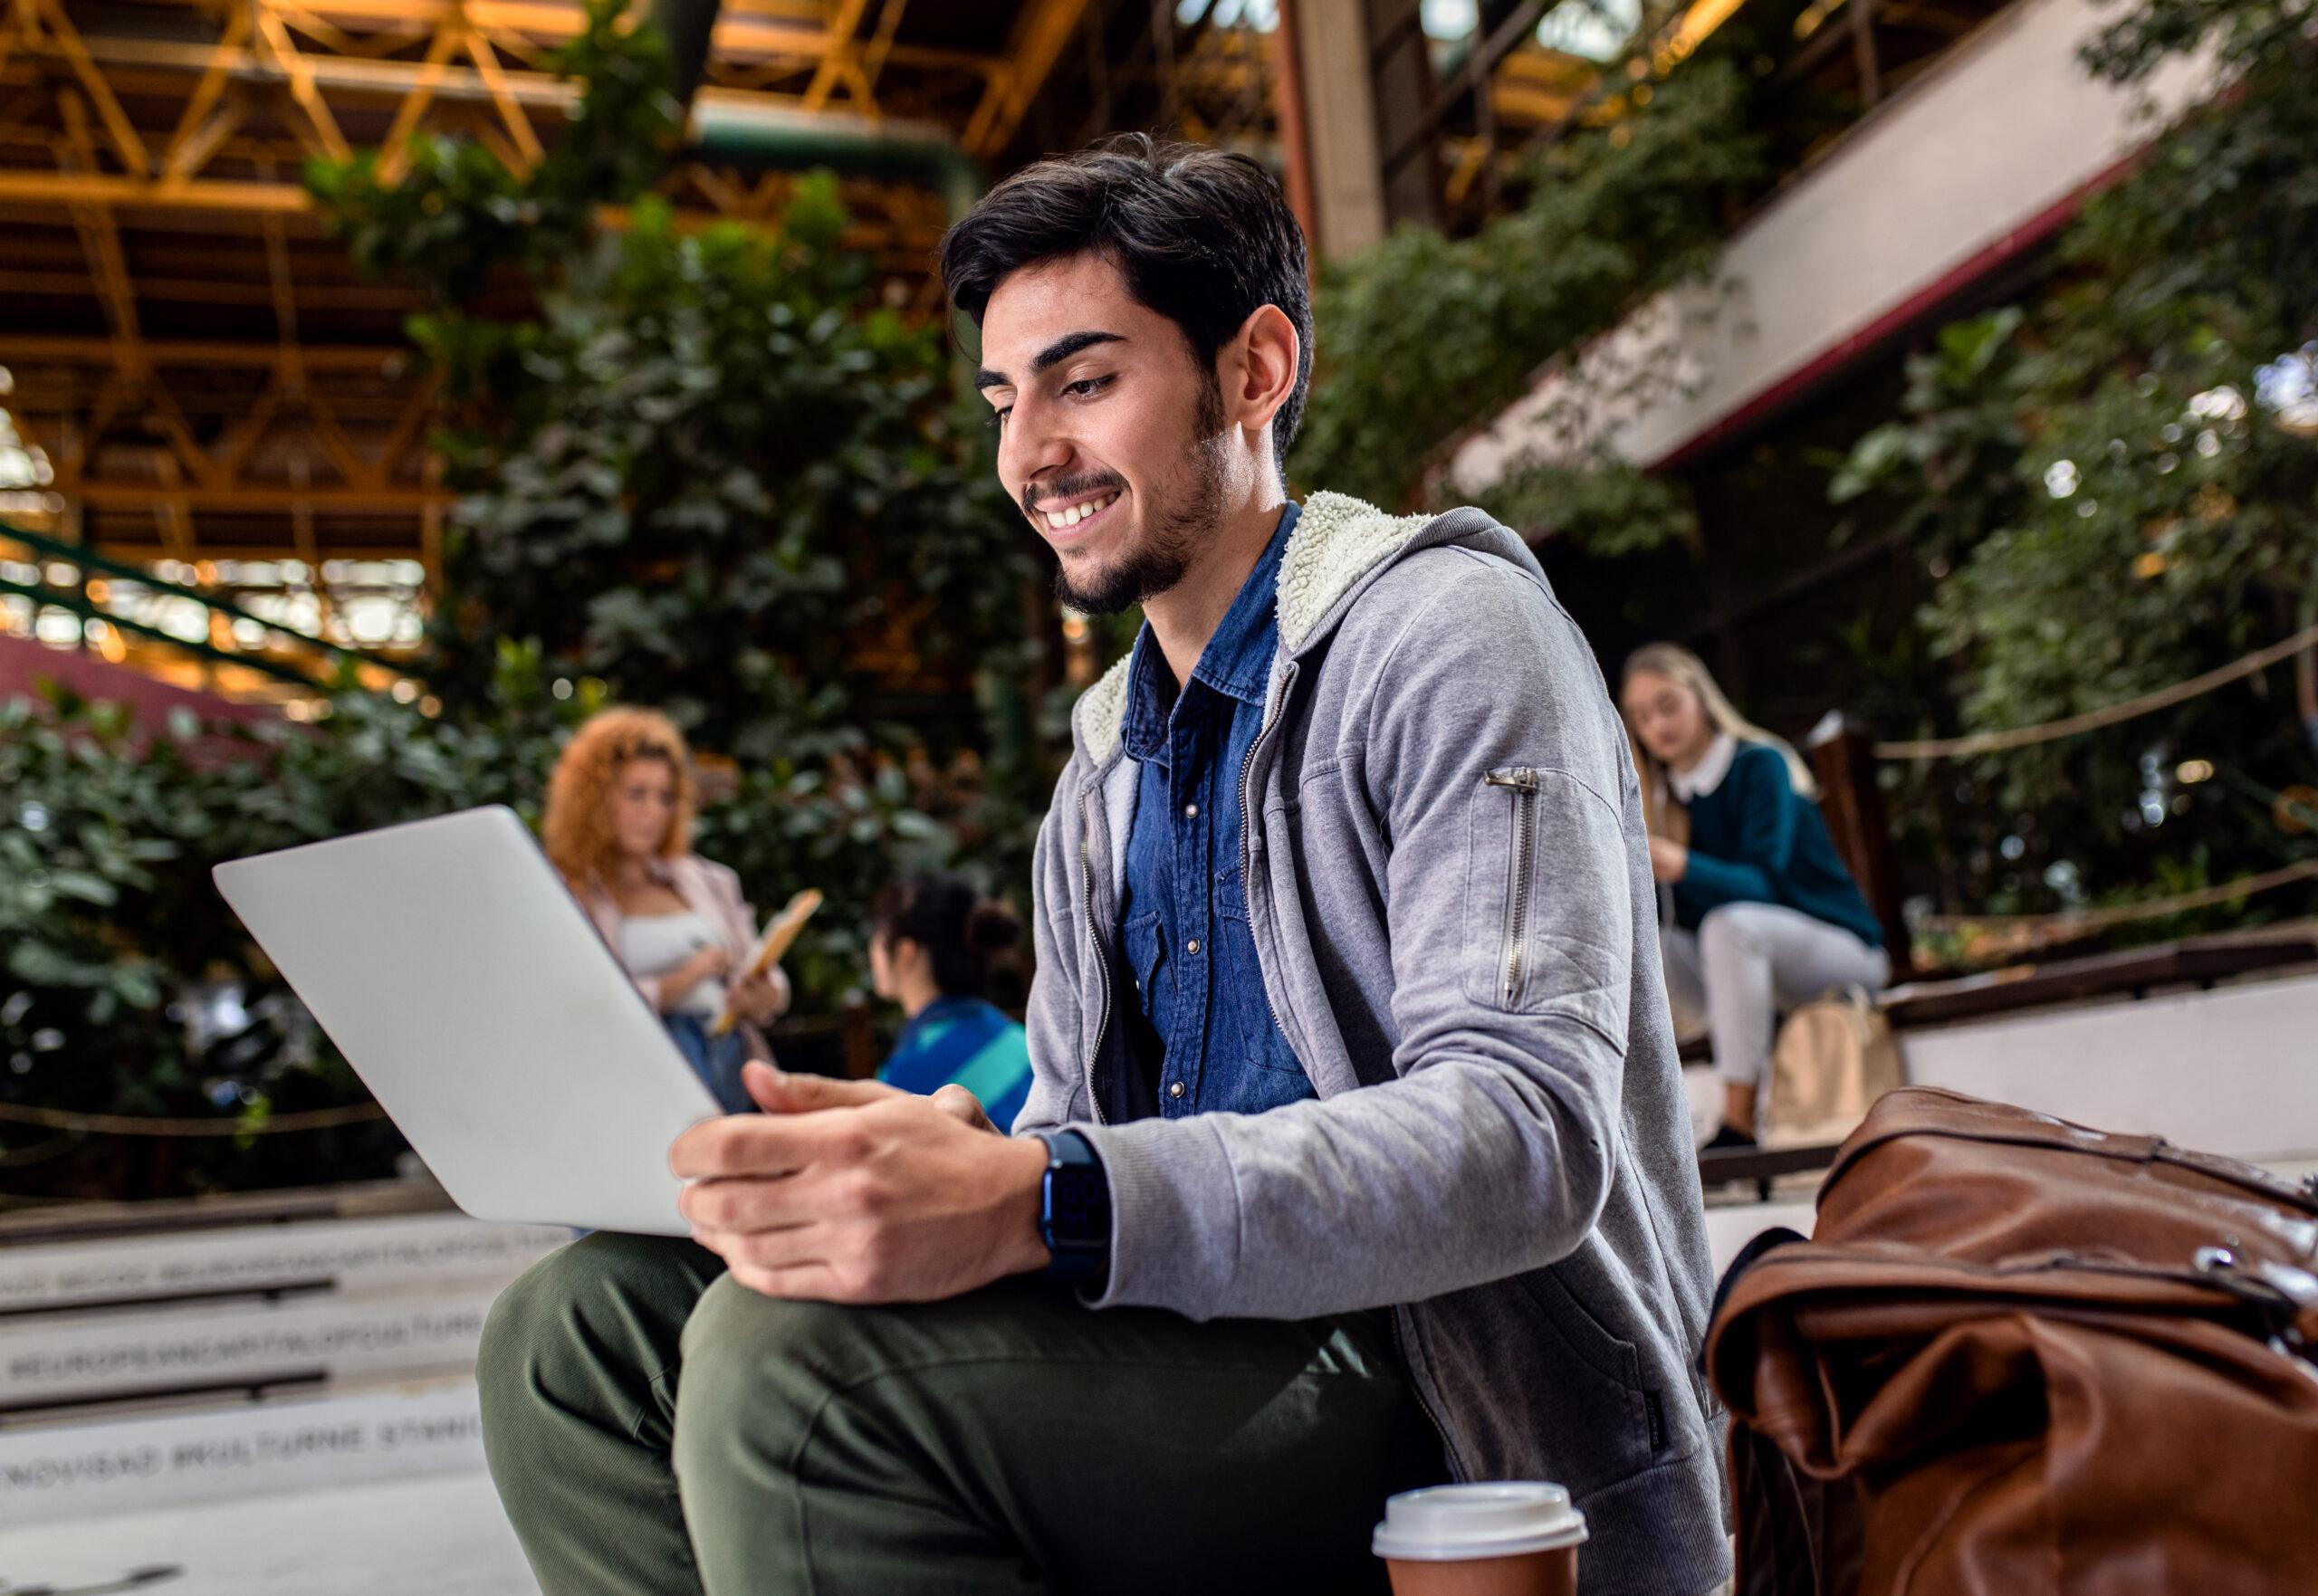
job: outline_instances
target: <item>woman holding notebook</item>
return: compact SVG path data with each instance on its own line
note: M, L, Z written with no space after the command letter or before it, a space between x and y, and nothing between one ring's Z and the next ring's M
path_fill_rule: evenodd
M759 931L733 872L691 852L691 829L696 799L688 749L674 723L657 712L625 707L604 711L585 722L564 750L551 778L542 830L545 851L704 1083L729 1113L753 1107L741 1082L741 1067L750 1057L772 1057L760 1027L787 1009L790 986L777 963L752 976L746 973L758 942ZM740 1023L719 1026L727 1011Z

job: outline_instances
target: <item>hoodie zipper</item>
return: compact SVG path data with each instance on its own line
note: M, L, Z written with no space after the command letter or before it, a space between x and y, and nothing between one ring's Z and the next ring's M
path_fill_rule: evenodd
M1096 899L1094 867L1081 841L1082 890L1087 927L1096 953L1097 974L1101 992L1101 1007L1093 1045L1087 1064L1089 1104L1097 1123L1106 1123L1100 1089L1096 1078L1110 1015L1112 1001L1111 960L1101 933ZM1082 797L1082 831L1091 833L1093 812L1100 803L1101 788L1097 783Z
M1384 1309L1395 1353L1409 1380L1411 1394L1442 1446L1443 1455L1455 1478L1466 1477L1446 1429L1434 1411L1416 1375L1402 1325L1402 1309L1391 1305ZM1252 777L1257 757L1277 722L1269 719L1250 745L1240 778L1242 889L1250 904L1250 932L1252 940L1252 904L1257 890L1254 878L1254 830L1251 800ZM1278 702L1283 707L1298 670L1292 658L1285 666ZM1286 1033L1272 1005L1268 981L1260 980L1269 1018L1283 1038ZM1260 977L1263 964L1260 948L1256 950Z
M1402 1326L1402 1307L1394 1305L1385 1309L1395 1352L1407 1377L1412 1395L1440 1442L1452 1478L1461 1483L1470 1478L1460 1459L1444 1427L1435 1414L1425 1395L1408 1350L1408 1342Z
M1535 850L1534 805L1540 783L1533 768L1517 767L1488 771L1484 778L1486 785L1510 789L1514 798L1513 834L1505 921L1500 1001L1509 1010L1516 1006L1526 972L1530 884Z
M1251 779L1257 755L1277 722L1269 718L1250 745L1240 774L1239 789L1241 826L1240 858L1242 894L1251 902L1254 890L1254 840L1257 835L1252 827ZM1284 708L1288 693L1291 690L1297 668L1292 659L1284 665L1278 703ZM1284 1038L1286 1032L1272 1004L1268 982L1259 979L1268 1014L1276 1031ZM1250 923L1251 946L1253 941L1252 913ZM1262 965L1259 950L1258 966L1260 978Z

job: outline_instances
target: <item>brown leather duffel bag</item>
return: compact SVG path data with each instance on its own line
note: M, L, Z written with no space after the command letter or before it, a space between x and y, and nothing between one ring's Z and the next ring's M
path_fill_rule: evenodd
M1844 1145L1821 1191L1815 1238L1755 1247L1728 1275L1705 1351L1710 1377L1732 1414L1731 1448L1742 1596L2309 1596L2318 1586L2318 1194L2250 1166L1926 1087L1885 1095Z

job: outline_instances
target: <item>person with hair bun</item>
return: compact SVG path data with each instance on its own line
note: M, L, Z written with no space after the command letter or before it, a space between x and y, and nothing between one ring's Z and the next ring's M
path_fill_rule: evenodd
M727 981L753 953L760 933L735 873L691 851L691 828L697 801L689 752L680 731L665 714L641 708L613 707L593 716L572 736L551 773L541 829L544 850L607 943L663 1020L687 1061L727 1113L750 1112L756 1106L742 1084L742 1068L750 1057L771 1060L771 1049L760 1029L789 1006L790 984L777 966L753 980ZM714 1023L729 1004L742 1023L718 1037Z
M980 899L972 885L953 874L928 870L890 883L875 900L869 955L874 991L901 1006L907 1021L892 1054L877 1072L880 1081L913 1093L928 1095L945 1085L959 1085L973 1094L996 1129L1007 1131L1027 1099L1032 1075L1025 1030L987 1000L991 959L1020 941L1020 923L1003 904Z

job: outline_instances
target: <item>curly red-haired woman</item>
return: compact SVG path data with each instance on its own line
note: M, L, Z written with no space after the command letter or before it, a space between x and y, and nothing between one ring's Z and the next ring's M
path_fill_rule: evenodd
M789 982L777 966L757 979L727 984L756 946L758 929L734 873L690 851L696 798L688 749L675 724L658 712L621 706L591 716L568 744L551 774L542 829L546 852L647 1000L654 1004L686 1058L729 1113L752 1107L739 1077L748 1057L771 1057L760 1029L789 1005ZM744 1023L721 1037L712 1035L715 1017L729 1005Z

